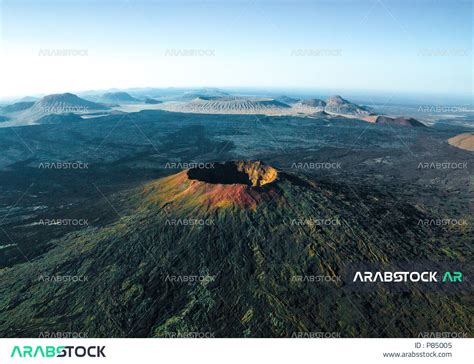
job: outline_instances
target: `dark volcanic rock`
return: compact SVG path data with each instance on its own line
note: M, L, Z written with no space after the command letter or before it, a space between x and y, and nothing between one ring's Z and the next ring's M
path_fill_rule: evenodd
M409 118L401 117L393 118L385 116L378 116L375 121L376 124L381 124L398 125L405 126L422 127L426 127L426 125L417 120L413 118Z

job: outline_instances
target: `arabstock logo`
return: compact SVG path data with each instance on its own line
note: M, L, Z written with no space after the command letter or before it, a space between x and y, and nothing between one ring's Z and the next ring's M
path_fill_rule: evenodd
M378 271L377 272L363 271L365 272L357 271L354 275L353 282L374 283L380 282L385 283L416 282L435 283L440 281L443 283L449 282L454 283L462 283L463 273L458 271L452 272L447 271L440 276L437 271L427 271L419 272L415 271L411 272L405 271L397 271L393 272L389 271L382 272Z
M348 264L345 268L341 270L341 275L344 289L355 292L365 291L370 292L378 291L381 289L386 289L392 292L408 292L415 288L427 292L443 292L447 293L474 292L474 283L472 280L474 273L474 266L458 261L443 261L439 262L421 261L409 261L405 262L359 262Z
M33 358L40 357L44 358L61 357L75 358L86 357L93 358L106 357L104 351L106 346L52 346L48 345L46 346L14 346L11 355L12 358L16 357L23 358Z

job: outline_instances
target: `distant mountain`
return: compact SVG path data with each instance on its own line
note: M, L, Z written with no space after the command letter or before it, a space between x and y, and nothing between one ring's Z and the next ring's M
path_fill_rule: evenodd
M463 133L449 139L448 142L449 144L458 148L463 149L469 151L474 151L474 134L472 133Z
M191 101L198 98L204 98L208 97L207 95L198 93L184 93L186 94L181 95L178 97L177 98L178 101Z
M22 111L27 109L33 106L35 102L33 101L28 101L24 102L19 102L9 105L5 106L0 110L5 113L12 113Z
M61 94L53 94L45 96L36 102L29 108L15 115L17 119L27 121L35 121L46 115L55 114L85 114L97 110L105 110L109 109L107 106L83 99L71 93L65 93Z
M216 88L202 88L200 89L196 89L191 91L185 92L185 96L187 94L191 95L193 94L197 94L210 97L223 97L230 96L230 94L229 93Z
M289 105L297 103L297 102L301 100L293 98L283 95L273 98L276 100L285 104Z
M144 101L145 104L159 104L163 102L152 98L146 98Z
M334 95L327 98L326 102L325 111L334 113L339 114L362 115L369 115L372 113L370 109L366 107L360 106L349 101L345 99L338 95Z
M105 226L78 230L52 242L54 248L36 259L2 270L0 285L0 336L36 337L47 329L63 332L70 330L87 332L89 337L174 337L194 332L210 333L216 337L294 337L297 333L336 332L342 337L400 337L415 336L439 327L451 332L468 332L471 304L468 294L461 300L453 294L424 293L419 286L398 294L389 294L388 285L371 287L369 292L348 290L351 280L345 278L345 272L354 264L381 264L384 271L399 269L397 262L420 260L420 254L437 262L447 254L434 243L429 229L416 223L431 216L402 199L398 204L390 194L362 199L350 189L338 184L317 181L276 169L259 161L229 161L204 168L192 168L151 182L126 194L121 201L128 206L120 220ZM382 227L377 222L388 210L391 217ZM55 277L77 277L59 281ZM443 310L438 307L456 307Z
M103 110L107 108L106 106L99 103L92 102L81 98L74 94L70 93L64 93L62 94L53 94L45 96L36 102L33 107L36 108L42 107L43 108L50 108L59 111L57 114L64 113L63 108L65 109L69 107L81 109L78 111L97 110Z
M316 98L304 99L292 105L294 111L300 114L311 114L314 116L316 112L325 112L324 116L335 115L347 115L364 117L372 114L370 109L353 103L337 95L335 96L330 96L326 101Z
M111 104L130 103L136 103L141 101L137 99L136 99L126 92L108 92L104 94L99 98L99 102L104 103Z
M270 112L282 112L291 109L290 106L274 99L268 98L243 97L237 96L213 97L203 96L199 96L190 102L177 106L177 110L183 112L235 114L256 114L260 113L264 114Z
M230 96L230 94L221 90L212 88L201 88L203 89L198 89L190 90L186 91L180 95L177 95L174 99L174 101L191 101L197 98L201 98L214 97L212 98L226 97Z
M301 104L307 106L319 108L323 108L326 106L326 102L320 99L313 98L315 99L307 99L300 101Z

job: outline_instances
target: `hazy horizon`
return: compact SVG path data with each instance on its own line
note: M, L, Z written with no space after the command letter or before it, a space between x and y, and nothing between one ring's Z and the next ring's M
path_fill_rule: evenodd
M201 87L236 88L241 87L303 89L366 90L370 92L406 93L461 96L472 99L472 3L464 1L446 2L420 1L347 1L338 3L301 1L188 1L171 4L161 1L105 1L94 4L94 12L89 11L88 3L74 0L39 2L28 0L2 0L1 5L1 84L0 97L115 88L122 89L147 85L154 87Z
M181 92L196 91L210 89L215 89L228 92L234 95L259 96L274 97L283 95L302 99L305 98L319 98L324 99L332 95L339 95L350 100L355 101L373 104L411 104L418 105L422 103L436 105L457 105L466 104L473 105L474 99L469 95L439 94L417 92L419 93L407 92L392 92L389 90L360 90L340 88L339 89L323 88L307 88L263 87L240 87L214 86L162 87L144 86L142 87L116 88L114 87L98 89L85 89L81 90L71 89L61 89L57 91L14 95L0 96L0 102L6 103L17 102L22 99L29 97L40 98L47 95L56 94L71 93L83 97L100 95L107 92L116 92L121 91L129 93L133 95L145 93L145 90L161 91L172 90L176 90L177 93Z

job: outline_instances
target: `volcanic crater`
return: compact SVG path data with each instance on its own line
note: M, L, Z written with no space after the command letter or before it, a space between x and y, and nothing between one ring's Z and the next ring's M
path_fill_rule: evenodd
M276 169L270 166L266 165L259 161L235 161L215 164L213 168L204 169L202 168L197 168L189 169L187 173L190 180L198 180L206 183L217 184L241 184L254 187L260 187L266 184L274 182L278 178L278 173Z
M234 207L255 209L259 202L271 200L276 196L277 190L274 186L278 179L279 173L276 169L259 161L231 161L222 163L214 163L211 168L191 168L148 184L144 189L150 202L157 202L167 206L175 206L181 208L201 209L212 210L218 208L230 208Z

